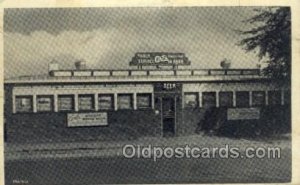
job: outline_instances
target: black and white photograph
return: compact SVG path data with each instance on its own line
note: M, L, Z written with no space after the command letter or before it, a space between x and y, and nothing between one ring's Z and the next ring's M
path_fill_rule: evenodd
M3 69L4 73L3 92L4 177L6 185L69 185L124 184L177 184L244 183L291 183L292 179L292 58L292 12L290 6L146 6L144 7L86 7L36 8L5 8L3 15Z

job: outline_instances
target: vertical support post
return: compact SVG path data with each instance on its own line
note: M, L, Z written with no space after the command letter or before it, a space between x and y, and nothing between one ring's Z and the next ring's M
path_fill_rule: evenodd
M137 95L134 91L133 96L133 109L136 110L137 108Z
M160 109L161 123L161 137L165 136L163 134L163 110L162 101L162 97L160 97Z
M117 93L114 93L114 109L115 111L118 110L118 103L117 100L118 102L117 97L118 99Z
M53 99L54 103L54 112L58 112L58 96L55 92L54 97L54 101Z
M37 99L36 94L33 94L33 112L36 113L37 111L37 100L36 102Z
M202 102L202 92L199 92L198 99L199 103L199 107L203 107Z
M14 94L13 93L12 100L12 104L13 108L12 106L13 110L12 109L13 113L16 113L16 98Z
M281 105L284 105L284 99L285 93L283 89L281 89Z
M74 106L76 112L78 112L79 108L79 107L78 103L79 105L78 100L78 94L74 94L74 104L75 108Z
M98 93L95 93L94 96L94 107L95 111L98 111L99 110L98 99Z
M252 100L252 91L249 91L249 105L251 108L253 103Z
M236 107L236 91L233 91L233 107Z
M154 103L155 105L154 97L154 93L152 91L151 98L151 106L153 110L155 107Z
M181 94L182 98L181 103L181 108L184 109L185 105L185 95L183 89Z
M177 96L175 96L174 99L174 115L175 113L174 118L174 134L176 137L177 132L176 132L177 118Z
M219 107L219 91L216 91L216 107Z
M265 105L268 105L269 104L268 99L268 91L266 89L265 94Z

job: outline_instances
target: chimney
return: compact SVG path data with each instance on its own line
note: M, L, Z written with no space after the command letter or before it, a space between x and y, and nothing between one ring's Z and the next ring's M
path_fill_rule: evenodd
M256 64L256 68L260 70L261 68L261 64Z
M225 58L226 59L223 59L220 63L220 67L221 65L222 69L229 69L231 65L231 61Z
M85 70L86 68L86 62L82 60L79 60L75 62L75 66L76 70Z
M48 66L48 72L51 73L53 71L59 70L59 66L58 62L54 61L53 61L49 63Z

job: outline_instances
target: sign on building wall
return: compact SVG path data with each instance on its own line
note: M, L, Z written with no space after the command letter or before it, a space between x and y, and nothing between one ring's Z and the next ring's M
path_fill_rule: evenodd
M162 83L156 83L154 86L154 91L157 92L177 92L181 93L182 89L182 84L173 82L166 82Z
M130 65L174 65L190 65L190 62L184 53L177 53L157 52L146 52L144 53L136 53L131 62L130 61Z
M75 127L92 126L104 126L108 125L107 117L107 113L105 112L99 112L97 113L69 113L67 116L68 127Z
M258 108L228 108L227 113L227 119L230 120L248 120L259 119L260 117L260 109Z

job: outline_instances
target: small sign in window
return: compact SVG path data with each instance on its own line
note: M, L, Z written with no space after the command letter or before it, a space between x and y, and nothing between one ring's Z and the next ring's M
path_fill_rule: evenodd
M53 96L49 95L50 96L37 96L37 111L41 112L48 111L52 111L53 109Z
M133 107L133 101L132 94L119 94L118 97L118 109L132 109Z
M194 108L198 106L198 93L185 93L184 96L185 107L188 108Z
M151 94L137 94L137 108L140 109L147 108L151 108Z
M32 112L33 110L33 100L32 96L17 96L15 101L16 111L17 112Z

